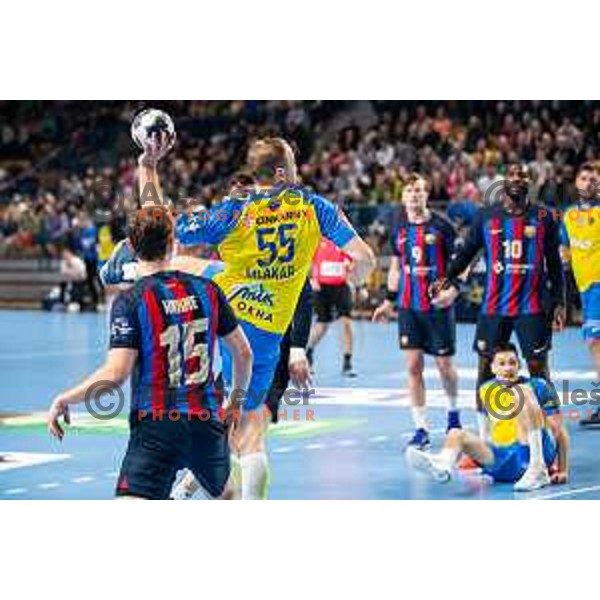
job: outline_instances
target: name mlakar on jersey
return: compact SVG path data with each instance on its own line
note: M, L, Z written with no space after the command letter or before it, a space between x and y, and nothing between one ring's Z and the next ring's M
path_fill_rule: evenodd
M291 278L295 275L295 269L293 265L282 265L278 266L272 266L261 268L253 267L255 268L247 268L245 274L247 278L258 280L276 280L274 281L285 280Z
M194 296L188 296L178 299L170 299L161 301L164 309L167 315L179 314L192 311L198 309L198 299Z

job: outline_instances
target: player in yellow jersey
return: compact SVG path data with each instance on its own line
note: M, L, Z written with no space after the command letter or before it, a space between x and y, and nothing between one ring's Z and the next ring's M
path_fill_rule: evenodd
M241 499L265 498L268 479L268 462L265 443L265 434L269 419L264 418L264 405L278 361L281 340L290 323L321 237L326 237L348 254L355 263L354 276L360 283L375 266L375 258L371 249L356 233L337 207L322 197L298 186L296 162L292 149L284 139L269 138L254 142L249 149L247 167L256 181L254 192L248 197L229 197L211 210L190 215L180 214L177 220L177 239L184 245L204 243L216 245L225 269L213 278L225 293L250 342L254 355L252 379L243 406L243 416L235 437L235 446L239 450L242 482ZM159 191L160 186L156 165L153 160L140 168L140 190L150 183ZM223 375L229 381L232 365L226 350L223 354Z
M583 337L589 346L597 373L600 379L600 213L599 190L600 179L594 165L585 162L578 170L576 182L578 201L564 210L561 227L561 242L563 246L563 255L570 260L582 302L583 326ZM600 408L580 423L583 425L600 425Z
M465 454L481 465L484 473L492 477L495 482L513 483L515 491L531 491L552 483L566 483L568 479L569 457L569 439L560 414L560 402L554 389L544 379L519 377L520 362L515 346L509 343L501 345L495 350L491 368L495 378L483 384L480 389L481 402L489 423L490 438L486 441L470 431L462 429L452 429L448 432L443 449L438 453L431 453L411 447L407 453L407 459L412 467L429 473L435 480L443 482L450 480L461 455ZM554 471L550 477L549 468Z

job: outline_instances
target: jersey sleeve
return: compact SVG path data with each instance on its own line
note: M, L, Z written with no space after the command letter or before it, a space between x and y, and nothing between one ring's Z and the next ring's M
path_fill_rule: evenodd
M110 337L109 344L111 349L116 348L124 348L139 349L140 345L140 326L135 303L130 292L121 292L115 299L112 306L110 320Z
M349 242L357 236L356 232L341 209L328 200L315 194L311 199L315 208L316 214L321 230L322 235L331 241L340 248L344 248Z
M201 244L208 244L215 245L220 244L235 227L241 214L243 205L239 200L227 199L209 210L205 209L193 212L182 212L178 214L176 224L176 234L178 242L185 246L191 246Z
M560 400L556 390L552 384L541 378L532 378L530 382L536 396L539 405L546 415L552 415L560 412Z
M220 337L224 337L232 333L238 327L238 321L229 303L220 287L215 284L213 284L217 294L218 310L219 320L217 327L217 335Z

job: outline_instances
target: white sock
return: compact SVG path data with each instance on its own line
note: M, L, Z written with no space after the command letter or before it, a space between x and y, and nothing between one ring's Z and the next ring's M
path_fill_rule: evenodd
M545 464L543 454L542 434L541 429L531 429L528 434L528 440L530 452L529 468L541 469L545 469Z
M458 449L445 447L440 451L438 455L440 460L443 464L448 470L452 469L455 465L459 455Z
M455 411L457 410L458 402L458 398L459 397L455 396L448 395L448 410L451 411Z
M479 435L480 438L485 441L489 441L490 433L489 422L486 414L481 412L477 412L477 419Z
M267 455L263 452L259 452L241 456L240 461L241 472L242 476L241 495L241 500L258 500L266 498L269 475L269 468Z
M183 476L177 485L173 489L169 498L176 500L189 500L201 487L191 471L186 470Z
M426 415L426 406L412 406L412 414L416 429L423 429L428 430L428 427Z
M240 459L237 455L231 453L230 458L230 475L229 479L228 484L231 488L232 494L232 499L237 500L241 498L242 474L241 468Z

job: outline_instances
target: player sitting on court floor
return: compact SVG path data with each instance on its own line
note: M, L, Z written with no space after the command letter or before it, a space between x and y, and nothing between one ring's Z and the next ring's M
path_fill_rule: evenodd
M566 483L568 478L569 438L560 415L560 403L552 386L539 377L529 379L519 376L520 363L516 347L509 343L496 347L491 367L495 378L485 383L480 390L482 405L490 425L490 442L485 441L473 433L462 429L453 429L448 432L443 449L438 453L430 453L411 447L407 453L407 460L413 468L426 471L438 481L449 481L460 457L463 453L475 460L481 465L484 473L490 475L497 482L513 482L515 491L531 491L553 483ZM553 468L553 475L549 476L549 468Z

